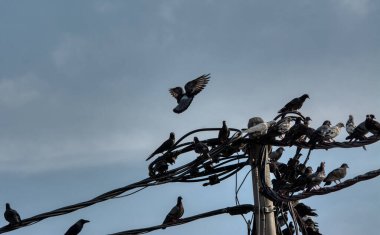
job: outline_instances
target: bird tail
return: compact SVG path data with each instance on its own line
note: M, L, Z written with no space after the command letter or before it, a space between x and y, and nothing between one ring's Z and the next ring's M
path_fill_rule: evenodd
M155 154L151 154L146 160L147 161L151 159L154 155Z

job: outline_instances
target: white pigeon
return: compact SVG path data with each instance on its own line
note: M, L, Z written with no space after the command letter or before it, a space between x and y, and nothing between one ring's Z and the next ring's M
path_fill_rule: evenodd
M354 123L353 116L351 115L349 115L349 118L346 123L346 130L348 134L352 134L354 131L354 130L356 127Z
M338 136L340 132L340 129L345 126L344 125L344 124L340 122L334 126L328 128L326 133L325 138L327 140L334 141L334 138Z
M270 122L265 122L257 124L258 125L253 126L248 129L244 130L243 133L251 134L253 136L259 136L267 134L268 129L276 123L275 121L268 121Z

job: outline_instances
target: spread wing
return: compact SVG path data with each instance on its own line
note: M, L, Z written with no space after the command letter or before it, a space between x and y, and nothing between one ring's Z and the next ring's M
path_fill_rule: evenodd
M177 87L169 89L170 94L179 101L183 94L183 89L180 87Z
M202 91L208 82L210 77L210 74L205 74L189 82L185 85L185 90L187 95L189 96L193 96L197 95L200 91Z

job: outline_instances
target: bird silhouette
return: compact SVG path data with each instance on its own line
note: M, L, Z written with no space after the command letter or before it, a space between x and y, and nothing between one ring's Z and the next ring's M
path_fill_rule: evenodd
M173 110L173 112L178 113L178 114L183 112L189 107L192 102L194 97L200 92L204 89L208 82L209 82L210 74L205 74L193 80L188 82L185 86L185 93L182 87L177 87L169 89L170 94L177 100L177 104L178 104Z
M170 211L165 218L164 222L163 220L163 225L166 224L175 222L179 219L181 218L184 213L184 208L182 202L182 198L180 195L177 199L177 203ZM161 229L165 229L167 227L165 227Z
M309 98L308 94L305 94L301 96L293 99L289 102L282 108L278 111L278 113L282 113L290 111L295 111L301 108L304 102L307 98Z
M21 223L21 219L20 216L17 211L11 208L9 203L6 203L6 209L4 213L4 218L9 222L10 226L15 226L20 224Z
M227 121L223 121L223 123L222 127L219 132L218 135L218 139L219 143L223 144L227 142L230 134L230 129L227 127L226 122Z
M174 146L175 142L175 134L172 132L171 131L169 138L160 145L146 160L147 161L153 157L155 155L159 153L161 153L168 150Z
M91 222L90 221L82 219L81 219L79 220L68 229L64 235L76 235L80 233L85 223Z

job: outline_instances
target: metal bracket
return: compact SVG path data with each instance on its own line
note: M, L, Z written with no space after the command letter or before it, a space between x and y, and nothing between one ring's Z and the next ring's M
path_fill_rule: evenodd
M264 207L262 208L264 213L271 213L276 211L276 208L271 206L266 206L268 207Z

